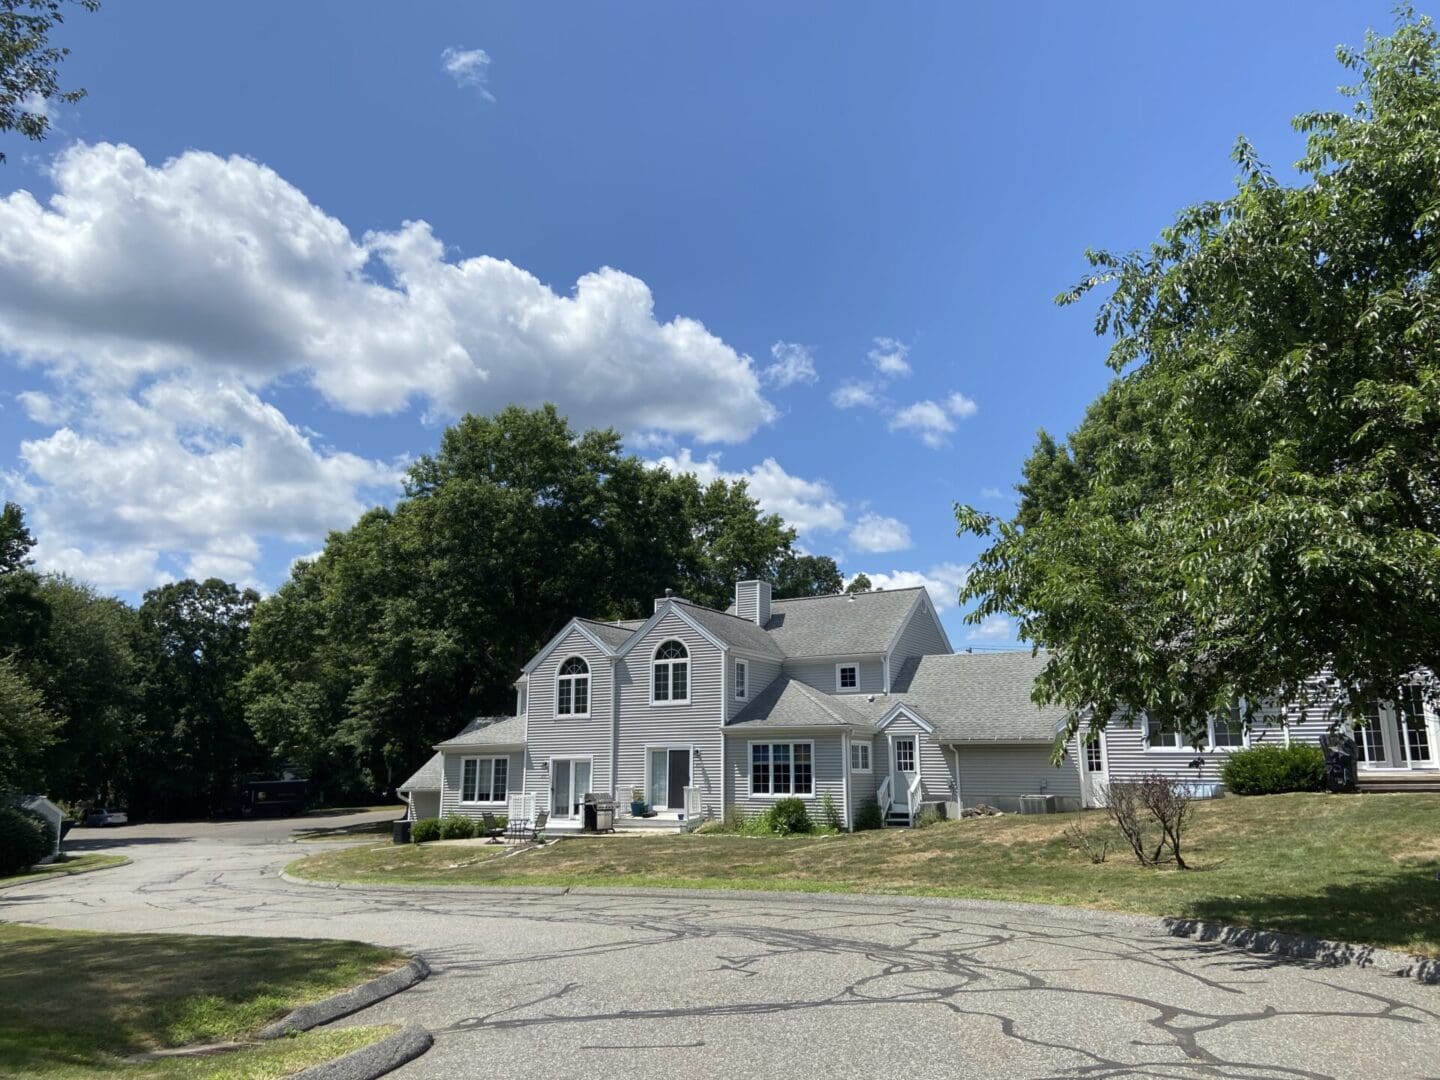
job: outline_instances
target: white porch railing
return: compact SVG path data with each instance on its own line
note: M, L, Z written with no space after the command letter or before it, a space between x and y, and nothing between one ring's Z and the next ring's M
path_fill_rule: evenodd
M908 812L910 825L913 827L917 814L917 810L921 797L921 778L918 770L909 783L907 790Z
M879 804L882 823L888 823L888 817L893 800L892 791L892 780L890 776L886 776L877 790L876 797Z
M535 820L537 795L533 793L511 793L507 801L507 809L508 821L513 822L519 821L530 822Z
M684 787L684 805L687 825L692 828L698 825L703 815L701 792L698 788L691 786Z

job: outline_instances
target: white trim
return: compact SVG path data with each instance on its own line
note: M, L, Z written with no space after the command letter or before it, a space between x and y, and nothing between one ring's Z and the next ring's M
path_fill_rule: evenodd
M936 729L916 710L911 706L902 702L898 702L877 722L876 727L882 731L899 716L903 715L909 719L928 734L934 735Z
M857 660L852 661L842 661L835 664L835 693L840 694L854 694L862 692L860 687L861 679L861 663ZM842 685L841 671L846 668L853 668L855 672L855 685L851 687L846 687Z
M850 797L851 778L850 759L851 736L849 730L842 732L842 790L843 808L842 822L847 831L852 828L851 820ZM812 762L812 773L814 767Z
M459 781L456 793L456 806L475 806L492 807L505 805L509 795L513 789L511 761L508 752L498 754L467 754L459 757ZM499 799L464 799L465 762L474 760L478 762L504 760L506 764L506 795ZM492 763L489 785L490 794L494 794L494 767ZM477 767L477 794L478 790L478 765ZM443 763L442 765L442 788L443 786Z
M553 684L553 705L552 714L555 719L587 719L591 717L591 704L592 674L590 661L581 654L574 653L564 656L556 666ZM571 659L579 659L586 667L582 677L579 673L562 677L571 681L571 711L562 713L559 708L559 688L561 677L561 670ZM574 711L575 691L576 684L583 676L586 688L586 709L583 713Z
M522 669L522 675L528 676L555 650L572 629L577 631L599 650L603 655L610 657L619 655L586 627L578 617L573 617Z
M732 672L734 696L735 701L749 701L748 693L750 685L749 674L749 662L745 659L736 657L733 662ZM743 678L740 676L743 671Z
M847 736L847 740L852 755L848 758L850 769L857 773L873 774L873 738L852 739ZM865 751L865 767L859 767L854 765L853 751L862 747Z
M692 657L690 647L683 639L673 636L665 636L653 647L649 669L649 705L662 707L691 705L693 682ZM655 696L655 676L657 665L663 664L670 669L667 673L667 691L673 694L674 685L673 667L681 661L679 657L662 660L657 659L658 651L673 640L685 649L686 690L684 698L670 697L658 700Z
M815 741L811 739L793 739L778 738L755 740L747 743L746 758L746 787L749 800L775 800L787 798L815 800L818 781L816 769ZM797 745L807 745L810 749L811 791L807 794L794 792L794 757L792 752L790 764L791 774L791 792L755 792L753 785L753 747L758 745L770 746L785 745L793 747ZM771 771L771 787L774 787L773 754L769 763Z

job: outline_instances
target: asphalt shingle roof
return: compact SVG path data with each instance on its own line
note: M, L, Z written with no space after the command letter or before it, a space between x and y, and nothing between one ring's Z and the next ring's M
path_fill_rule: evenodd
M1065 719L1067 710L1058 706L1038 707L1030 697L1035 680L1046 664L1046 657L1023 651L985 654L938 654L909 659L893 676L890 696L876 695L873 702L861 696L853 700L855 710L877 721L898 702L911 706L933 725L941 741L1014 742L1051 742Z
M684 605L681 609L712 634L730 646L761 655L783 660L784 654L772 636L752 621L734 615L695 605Z
M738 727L780 727L803 728L850 726L873 730L874 725L870 720L851 709L844 699L824 693L797 680L783 676L773 681L727 725L727 729Z
M506 745L519 745L523 743L524 729L522 717L481 717L470 721L459 734L438 744L437 749L451 749Z
M624 624L610 623L589 619L579 619L585 628L596 635L611 649L617 649L625 644L633 635L633 627L628 627Z
M399 792L441 792L443 769L443 756L438 751L407 780L396 788Z
M914 588L876 591L866 593L773 601L766 635L786 657L825 656L884 652L894 639L921 590Z

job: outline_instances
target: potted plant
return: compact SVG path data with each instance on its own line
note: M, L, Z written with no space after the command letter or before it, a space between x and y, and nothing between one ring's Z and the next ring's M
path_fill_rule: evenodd
M644 817L648 810L648 808L645 798L645 792L643 787L634 787L631 791L631 800L630 807L632 817Z

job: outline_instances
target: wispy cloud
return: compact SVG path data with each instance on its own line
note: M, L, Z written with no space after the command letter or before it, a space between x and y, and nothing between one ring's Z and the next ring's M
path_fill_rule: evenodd
M898 519L874 514L866 514L861 516L849 535L850 542L860 551L875 553L905 550L911 546L911 538L908 526Z
M943 404L932 400L923 400L901 408L891 416L890 427L892 431L907 431L917 435L925 445L937 449L947 445L950 434L954 432L956 419L966 419L978 412L978 405L963 393L955 392L948 396Z
M859 407L880 408L884 402L877 389L873 384L853 381L843 384L831 394L831 401L837 408L846 409Z
M966 640L976 642L990 642L1009 641L1013 636L1013 624L1008 617L1001 615L994 615L986 619L967 633Z
M795 343L778 341L771 346L771 352L774 362L763 370L762 377L766 383L782 388L798 383L814 383L818 378L811 347Z
M873 341L873 346L868 354L868 358L877 371L885 377L896 377L910 374L911 368L907 358L910 348L908 344L890 337L875 337Z
M492 102L496 100L488 86L489 70L492 58L482 49L466 49L448 46L441 52L442 69L453 78L457 85L463 88L476 90L484 100Z

